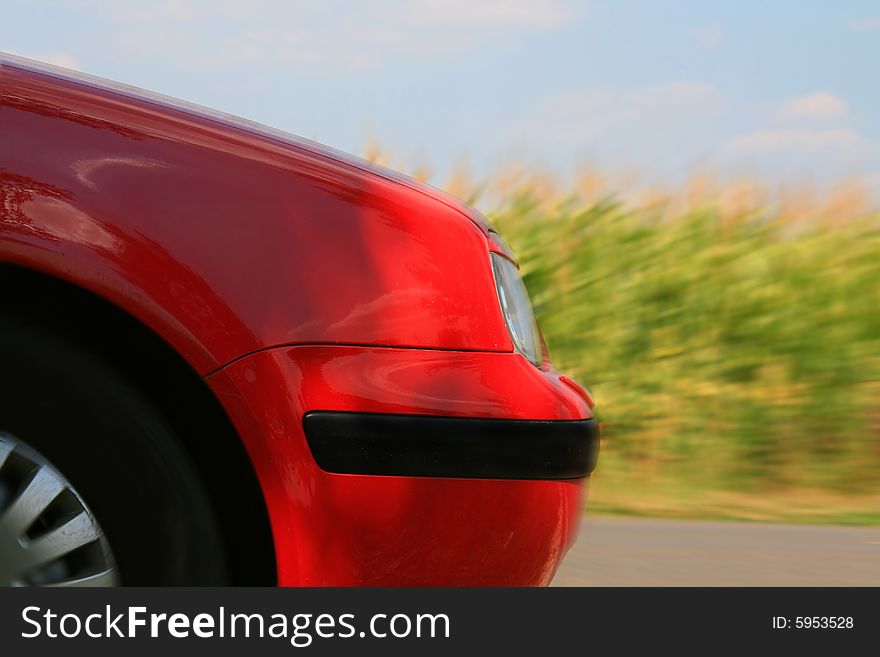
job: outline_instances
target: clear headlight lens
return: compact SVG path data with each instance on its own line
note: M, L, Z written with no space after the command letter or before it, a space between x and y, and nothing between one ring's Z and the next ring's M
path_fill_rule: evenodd
M527 290L519 274L517 267L508 259L496 253L490 253L491 260L497 291L502 312L516 350L536 366L540 366L542 359L541 343L537 325Z

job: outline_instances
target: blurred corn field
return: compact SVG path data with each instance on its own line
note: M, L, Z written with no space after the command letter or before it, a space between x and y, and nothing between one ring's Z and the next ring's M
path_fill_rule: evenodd
M880 524L880 216L858 188L839 188L823 196L804 188L771 193L755 184L719 184L697 178L673 193L646 192L635 198L612 195L605 179L590 173L566 191L556 189L548 177L530 177L520 172L475 186L465 174L452 177L446 187L482 208L516 251L555 364L591 387L603 429L603 448L590 502L599 511L658 515Z

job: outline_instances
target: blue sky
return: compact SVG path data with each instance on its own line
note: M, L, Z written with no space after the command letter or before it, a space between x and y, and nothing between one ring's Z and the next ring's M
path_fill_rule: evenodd
M339 1L261 0L155 0L151 2L5 0L0 25L0 49L68 66L233 113L361 155L370 136L407 163L429 162L441 180L455 163L466 160L478 175L515 162L532 163L563 175L585 165L610 170L634 169L653 181L677 181L696 171L757 175L767 179L828 184L855 178L880 191L880 3L873 1L733 1L405 0Z

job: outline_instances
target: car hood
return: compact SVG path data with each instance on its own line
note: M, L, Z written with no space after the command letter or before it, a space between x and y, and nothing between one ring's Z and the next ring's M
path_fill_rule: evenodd
M257 138L277 143L368 177L377 177L402 185L427 196L455 210L475 224L482 232L488 233L492 226L482 214L444 191L399 172L303 137L234 115L130 85L7 53L0 52L0 78L7 67L30 71L94 89L98 91L116 94L166 111L170 114L183 113L196 120L211 124L214 129L227 130L238 133L246 133Z

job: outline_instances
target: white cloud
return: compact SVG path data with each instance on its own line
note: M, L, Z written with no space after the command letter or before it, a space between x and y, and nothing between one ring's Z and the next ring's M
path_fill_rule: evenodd
M811 119L825 120L841 118L848 114L848 107L845 101L830 92L818 92L811 94L791 99L783 103L776 112L776 118L784 121L788 120Z
M115 28L107 46L119 55L133 59L173 60L176 66L205 70L216 70L244 63L291 68L355 72L378 68L389 61L411 58L430 60L463 55L481 47L491 47L496 39L513 38L532 32L557 29L575 20L582 12L582 6L572 0L375 0L369 3L316 2L303 0L159 0L149 3L103 3L96 0L68 0L109 20Z
M373 0L367 11L387 23L402 20L414 24L427 24L433 26L453 26L457 28L497 28L514 27L541 28L556 27L573 20L578 13L572 0ZM330 12L343 17L347 15L365 15L358 3L351 2L346 6L316 3L309 0L250 0L244 3L237 0L155 0L149 3L135 3L115 2L107 9L111 16L121 20L137 22L147 21L167 23L220 18L246 22L259 22L261 17L284 16L295 20L285 27L296 27L296 18L305 18L314 13ZM78 4L94 8L103 8L104 3L94 0L79 0Z
M862 17L850 21L849 25L851 30L859 32L876 31L880 31L880 17Z
M123 23L160 23L166 26L176 23L185 23L212 19L253 20L274 5L276 10L288 7L294 9L303 4L303 0L291 0L287 2L276 0L250 0L243 2L232 0L153 0L149 2L118 0L114 2L103 0L66 0L67 5L98 14L112 21Z
M826 129L820 130L798 129L781 129L777 130L763 130L738 136L728 142L724 149L728 155L741 156L807 155L811 156L826 155L833 155L850 159L859 159L877 153L877 145L856 131L848 129Z
M287 67L302 68L313 66L343 68L350 70L369 70L377 67L379 62L375 55L367 48L358 54L341 46L326 48L307 31L262 29L248 31L230 38L226 41L225 51L230 63L241 62L262 65L278 65Z
M530 147L547 148L549 144L601 156L605 162L635 163L656 170L669 167L685 170L708 163L723 170L738 171L743 165L764 167L770 177L792 174L843 175L876 168L880 158L880 143L848 127L818 127L800 126L762 127L761 122L767 117L757 107L726 97L712 85L691 81L676 81L641 88L619 89L595 89L552 96L539 103L529 118L513 125L508 135ZM786 118L838 118L847 116L846 103L829 93L818 93L791 100L780 108L779 114Z
M571 5L561 3L557 0L411 0L404 5L415 22L421 22L437 25L443 24L461 27L488 27L495 28L508 27L551 28L561 26L573 20L575 13Z
M720 26L716 24L711 24L698 27L692 30L691 35L700 46L707 49L710 49L720 45L723 39L723 34Z
M113 2L106 5L106 10L111 17L121 20L136 22L148 22L161 21L165 22L194 20L203 15L204 7L200 3L183 0L152 0L151 2L137 3Z
M676 81L668 83L633 89L602 89L562 94L550 97L538 104L534 117L523 128L525 133L539 134L561 141L592 139L610 130L626 130L633 126L644 128L656 128L660 126L686 126L689 120L710 115L723 107L721 95L713 86L690 81Z

